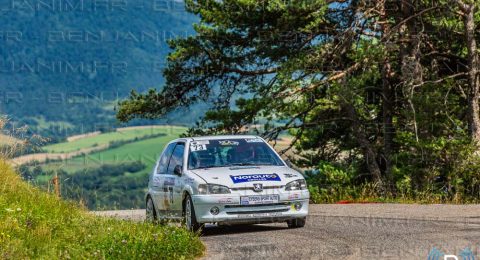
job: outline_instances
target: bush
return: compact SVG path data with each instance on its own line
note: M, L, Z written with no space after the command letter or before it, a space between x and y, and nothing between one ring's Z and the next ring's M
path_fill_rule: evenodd
M343 167L326 162L321 162L317 169L312 171L306 171L305 174L311 196L312 203L329 203L346 199L353 199L357 196L356 191L353 187L354 174L351 170L343 168Z
M476 152L476 148L467 141L455 140L446 140L441 138L427 143L420 143L418 148L421 153L414 150L397 155L393 169L393 182L394 186L391 191L386 191L376 184L366 179L359 178L362 174L357 173L352 166L346 166L324 162L320 163L317 169L305 172L312 203L333 203L344 200L356 202L368 202L372 201L385 202L396 202L445 203L478 203L480 196L480 155Z
M470 142L468 138L451 138L443 137L433 138L426 140L415 141L411 134L399 133L397 139L401 147L400 152L396 154L394 159L395 165L393 169L395 186L400 197L409 197L414 199L429 200L436 202L450 202L457 203L478 201L480 197L480 157L478 153L478 147Z

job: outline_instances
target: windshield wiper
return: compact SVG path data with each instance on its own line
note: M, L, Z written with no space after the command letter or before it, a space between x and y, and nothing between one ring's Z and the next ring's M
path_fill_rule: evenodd
M259 163L249 163L246 162L242 163L233 163L227 165L229 166L270 166L273 164Z
M214 165L202 166L191 169L194 170L199 169L216 168L226 167L239 166L273 166L273 164L263 163L251 163L245 162L243 163L233 163L222 165Z
M202 166L194 168L191 170L202 169L213 168L226 167L224 166L209 165L207 166Z

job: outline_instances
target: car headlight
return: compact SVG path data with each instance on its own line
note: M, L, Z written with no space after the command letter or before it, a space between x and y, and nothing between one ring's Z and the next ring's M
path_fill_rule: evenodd
M303 179L298 179L300 180L296 180L289 183L285 186L285 190L288 191L301 190L305 190L307 188L306 181Z
M198 187L198 193L203 195L206 194L226 194L231 193L229 188L225 186L213 184L200 184Z

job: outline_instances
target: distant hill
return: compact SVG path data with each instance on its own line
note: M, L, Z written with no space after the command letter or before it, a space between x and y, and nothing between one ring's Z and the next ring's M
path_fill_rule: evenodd
M29 0L0 3L0 22L2 26L0 33L0 114L8 114L16 123L27 124L36 132L51 137L61 137L98 130L116 124L114 117L114 106L118 100L127 96L132 88L142 92L149 88L161 88L163 81L161 71L164 66L165 58L169 51L167 40L176 37L183 37L193 34L192 23L198 21L196 17L184 11L183 2L175 1L130 0L126 1L37 1ZM176 119L176 124L191 124L196 118L197 114L188 112ZM137 121L133 124L140 124L145 122Z
M130 127L117 129L113 132L99 134L97 133L74 138L73 140L42 147L45 152L21 156L12 160L22 177L35 185L47 190L53 176L57 173L62 185L62 196L77 201L83 201L85 205L91 209L109 209L120 208L124 209L144 207L144 196L148 181L148 175L166 144L186 131L186 127L170 126L159 126Z

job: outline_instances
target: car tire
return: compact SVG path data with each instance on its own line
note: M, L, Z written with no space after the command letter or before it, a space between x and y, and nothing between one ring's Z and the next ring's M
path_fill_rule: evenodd
M192 199L188 194L185 199L183 214L184 216L184 221L183 221L185 226L189 231L196 232L200 230L200 229L204 226L197 222L194 208Z
M305 226L306 222L306 217L302 218L300 218L289 220L287 222L288 227L291 228L301 228Z
M158 221L158 219L154 204L152 199L150 198L152 197L148 197L146 203L146 221L152 223L157 223Z

